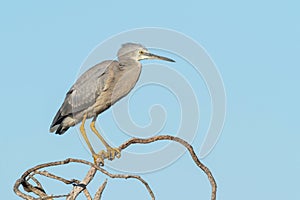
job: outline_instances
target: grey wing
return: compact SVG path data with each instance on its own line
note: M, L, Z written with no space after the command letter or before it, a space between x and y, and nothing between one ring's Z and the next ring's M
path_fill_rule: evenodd
M65 99L61 107L57 113L51 125L50 129L51 133L55 131L53 127L57 127L67 116L73 115L73 114L84 110L91 106L95 103L96 99L101 92L105 84L105 74L110 65L113 63L115 64L116 61L105 61L98 64L91 68L79 77L75 83L71 88L66 95Z
M111 64L117 61L105 61L98 64L91 68L79 77L79 78L71 88L67 94L65 101L61 109L62 114L65 115L82 111L95 103L97 97L101 92L102 88L104 87L105 81L105 73Z

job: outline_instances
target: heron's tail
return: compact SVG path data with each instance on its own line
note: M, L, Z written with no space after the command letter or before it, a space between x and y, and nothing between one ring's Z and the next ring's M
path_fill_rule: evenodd
M49 130L51 132L55 132L55 134L59 134L60 135L64 133L68 130L70 126L66 126L64 122L67 118L71 118L70 117L69 115L63 116L61 114L60 109L55 116Z

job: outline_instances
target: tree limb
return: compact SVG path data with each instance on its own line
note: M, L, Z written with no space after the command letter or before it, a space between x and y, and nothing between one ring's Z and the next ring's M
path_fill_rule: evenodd
M196 165L203 171L204 171L208 178L210 182L212 189L211 196L211 200L215 200L216 199L216 195L217 187L216 182L211 172L198 158L193 148L189 143L182 139L174 136L166 135L159 135L161 136L156 136L149 138L145 139L137 138L133 138L129 140L123 144L118 148L121 150L123 150L130 146L130 145L139 143L140 144L145 144L155 142L153 141L166 140L174 141L178 143L179 143L185 147L189 152Z
M103 192L105 188L107 183L107 179L106 179L103 184L99 187L95 195L94 200L100 200Z
M130 178L135 179L142 183L145 187L150 195L152 200L156 199L155 198L154 194L149 185L144 179L137 175L123 174L113 174L109 172L102 167L100 167L100 160L95 164L85 160L72 158L70 158L60 161L51 162L38 165L29 169L22 174L21 178L17 180L14 186L14 192L19 196L24 199L33 200L37 199L25 193L20 191L19 187L22 185L25 192L29 193L33 193L39 197L38 199L51 199L66 197L67 200L71 200L76 199L79 194L83 192L88 200L91 200L92 198L87 188L89 184L93 179L98 171L107 176L111 178L119 178L126 179ZM216 196L217 186L214 178L212 174L208 168L199 160L191 145L184 140L177 137L172 136L168 135L162 135L145 139L137 138L133 138L124 143L120 145L119 150L121 151L133 144L146 144L151 143L156 141L165 140L174 141L184 146L189 152L192 158L195 163L207 176L212 188L211 195L211 200L216 200ZM45 170L41 172L41 169L56 166L69 164L70 163L77 163L86 165L90 167L90 168L83 180L81 181L74 179L69 180L51 173ZM33 175L41 175L49 178L54 179L65 184L71 184L75 187L67 194L63 195L47 195L41 184ZM101 199L102 194L107 183L107 179L98 189L95 195L94 199ZM34 186L28 182L31 180L36 183L37 186Z

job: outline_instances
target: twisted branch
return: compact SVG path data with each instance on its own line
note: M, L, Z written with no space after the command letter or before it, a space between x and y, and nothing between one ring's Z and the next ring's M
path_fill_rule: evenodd
M150 195L152 200L156 199L155 198L154 194L149 185L144 179L137 175L123 174L113 174L109 172L103 168L99 166L100 162L95 164L81 159L70 158L60 161L52 162L41 164L31 168L24 172L20 179L17 180L14 186L14 192L19 196L24 199L30 200L41 199L54 199L59 198L66 197L67 200L71 200L76 199L79 194L83 192L87 200L91 200L92 198L87 188L88 184L92 181L98 171L107 176L111 178L131 179L135 179L142 183L145 187ZM177 137L166 135L159 136L155 136L147 139L133 138L124 143L120 145L119 150L121 151L133 144L146 144L151 143L156 141L165 140L174 141L184 146L189 152L193 160L198 167L206 174L208 178L212 188L211 195L211 200L216 200L216 196L217 186L214 178L212 174L208 168L199 160L191 145L184 140ZM41 171L41 169L56 166L69 164L70 163L77 163L86 165L90 167L90 168L83 180L81 181L74 179L69 180L51 173L45 170ZM47 195L41 183L33 176L38 175L44 176L48 178L53 179L68 185L71 184L75 187L67 194L61 195ZM104 183L99 187L94 197L95 200L100 200L103 192L107 184L107 178ZM22 185L25 192L29 193L33 193L40 198L37 198L29 195L23 192L21 192L19 188ZM35 187L28 181L32 180L36 185Z
M95 195L94 200L100 200L105 187L106 187L107 182L107 178L104 183L99 187Z

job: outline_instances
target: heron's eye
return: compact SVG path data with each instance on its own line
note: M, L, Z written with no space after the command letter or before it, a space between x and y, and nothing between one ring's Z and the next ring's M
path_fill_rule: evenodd
M139 51L139 54L143 54L144 52L143 51Z

